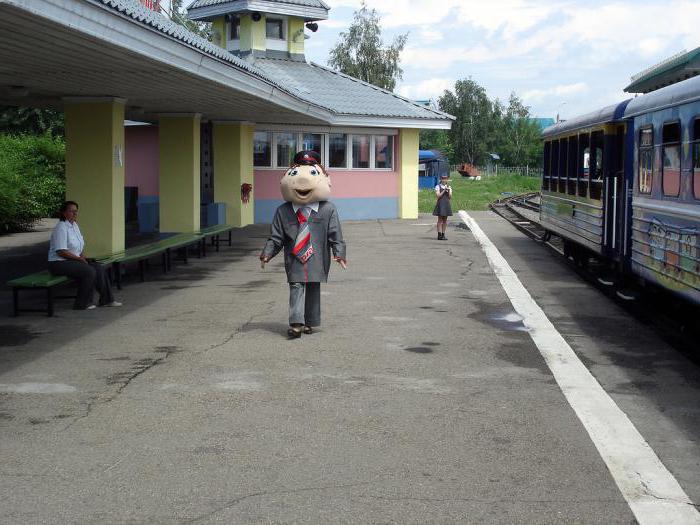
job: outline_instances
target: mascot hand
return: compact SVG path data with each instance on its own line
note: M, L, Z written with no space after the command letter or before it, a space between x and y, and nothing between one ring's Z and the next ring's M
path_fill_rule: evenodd
M339 257L334 257L334 260L340 264L340 265L343 269L347 269L347 262L343 259Z

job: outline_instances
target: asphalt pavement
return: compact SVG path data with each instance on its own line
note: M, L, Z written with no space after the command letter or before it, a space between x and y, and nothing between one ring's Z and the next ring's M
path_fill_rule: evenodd
M144 284L132 277L117 296L125 306L73 312L68 301L59 301L54 319L35 314L0 319L0 523L633 523L635 518L579 419L569 405L474 238L455 216L451 220L446 241L436 241L432 216L417 219L344 222L349 268L333 267L329 283L322 286L322 325L316 333L291 341L286 339L288 290L280 256L261 271L258 258L268 227L255 225L234 232L234 245L161 275L155 267ZM700 378L696 368L582 282L541 248L488 212L475 216L588 366L640 430L695 502L700 500L697 406ZM1 293L0 307L9 313L9 293Z

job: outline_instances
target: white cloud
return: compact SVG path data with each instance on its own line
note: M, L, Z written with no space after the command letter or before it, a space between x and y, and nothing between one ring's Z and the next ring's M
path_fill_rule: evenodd
M444 91L453 89L455 80L450 78L433 78L415 83L409 83L399 86L398 93L403 96L412 99L436 99L443 94Z
M527 103L537 102L543 100L548 97L554 97L560 99L564 97L582 93L583 92L588 91L589 87L583 82L578 83L559 85L554 86L543 89L535 89L523 92L521 98Z

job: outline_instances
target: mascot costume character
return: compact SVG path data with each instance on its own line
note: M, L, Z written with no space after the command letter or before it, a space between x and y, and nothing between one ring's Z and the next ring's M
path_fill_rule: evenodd
M327 282L331 261L331 250L334 258L345 270L346 266L346 247L342 234L340 221L334 204L328 201L330 194L330 179L320 164L320 157L315 151L301 151L295 155L293 163L281 180L281 193L286 202L277 208L271 227L271 233L260 256L261 268L283 249L286 274L290 289L289 306L289 328L287 333L290 338L300 338L302 333L312 334L313 328L320 325L320 284Z

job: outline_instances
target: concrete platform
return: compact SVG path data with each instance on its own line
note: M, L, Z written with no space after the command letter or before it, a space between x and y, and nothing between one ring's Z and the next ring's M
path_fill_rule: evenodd
M256 225L236 232L233 248L177 268L165 277L154 271L147 283L129 283L119 296L124 308L76 312L59 302L55 319L30 315L0 318L0 522L5 523L593 523L631 523L635 519L588 434L569 405L471 233L453 216L445 243L435 239L433 217L424 216L415 221L345 222L350 269L333 268L330 282L322 288L323 327L316 334L286 341L287 285L279 256L262 272L257 259L267 229ZM573 275L562 263L493 214L473 214L577 353L647 440L690 497L700 502L698 408L699 370Z

